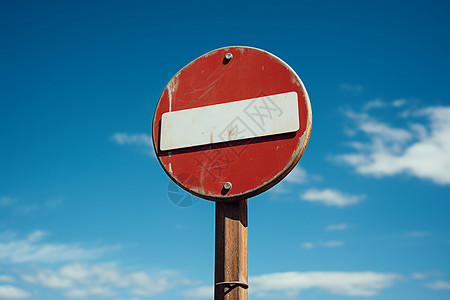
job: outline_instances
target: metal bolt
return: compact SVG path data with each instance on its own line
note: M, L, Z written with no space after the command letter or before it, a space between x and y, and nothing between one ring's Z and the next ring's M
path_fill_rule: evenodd
M225 59L229 61L230 60L234 57L233 56L231 53L226 53L225 58Z
M226 182L223 187L225 190L229 190L233 187L232 186L231 182Z

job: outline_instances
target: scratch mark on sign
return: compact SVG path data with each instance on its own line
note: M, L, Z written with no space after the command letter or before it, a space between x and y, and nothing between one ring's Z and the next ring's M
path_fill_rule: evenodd
M219 80L225 75L223 72L227 67L228 69L228 65L222 65L222 66L218 68L208 76L208 78L204 80L201 86L203 86L204 87L197 88L191 87L192 91L185 93L185 95L193 94L201 92L203 92L199 97L195 98L187 103L191 104L200 100L208 94L216 85Z

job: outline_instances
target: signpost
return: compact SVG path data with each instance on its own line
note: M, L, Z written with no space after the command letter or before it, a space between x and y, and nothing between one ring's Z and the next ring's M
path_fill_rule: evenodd
M216 202L215 299L247 299L247 199L269 189L283 179L295 166L304 152L311 130L312 117L309 99L305 87L294 70L277 57L265 51L249 47L226 47L209 52L196 59L182 69L169 81L160 98L153 119L153 141L156 155L164 170L172 180L185 190L199 197Z

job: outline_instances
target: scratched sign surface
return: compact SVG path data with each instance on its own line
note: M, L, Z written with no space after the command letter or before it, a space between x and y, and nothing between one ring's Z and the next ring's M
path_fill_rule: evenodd
M310 135L312 117L309 99L305 87L296 73L285 63L270 53L259 49L247 47L228 47L212 51L198 58L179 71L168 83L159 100L153 119L153 139L155 151L159 161L166 172L176 183L188 191L202 198L217 201L237 200L254 196L272 187L288 174L299 160L304 151ZM224 189L225 182L231 183L231 189Z

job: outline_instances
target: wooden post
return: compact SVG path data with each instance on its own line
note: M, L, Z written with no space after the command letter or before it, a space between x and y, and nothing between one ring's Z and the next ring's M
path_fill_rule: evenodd
M216 221L215 244L215 285L214 300L247 300L248 291L247 290L248 286L247 235L247 200L230 202L216 202Z

